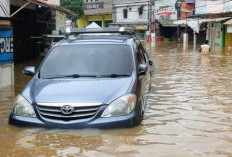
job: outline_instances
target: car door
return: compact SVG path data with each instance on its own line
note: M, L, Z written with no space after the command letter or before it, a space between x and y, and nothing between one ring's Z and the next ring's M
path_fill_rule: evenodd
M145 107L147 102L149 91L149 81L150 81L148 72L147 71L146 75L143 75L139 76L140 88L140 93L142 98L141 102L142 100L143 107L142 105L143 111ZM141 44L140 46L139 44L138 49L137 57L138 59L138 67L141 63L142 64L149 66L148 59L146 56L146 52L145 54L144 51Z

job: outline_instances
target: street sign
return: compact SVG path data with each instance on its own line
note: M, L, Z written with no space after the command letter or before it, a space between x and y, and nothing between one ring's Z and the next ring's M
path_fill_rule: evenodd
M12 28L10 28L4 29L0 28L0 63L6 63L13 62L13 32Z

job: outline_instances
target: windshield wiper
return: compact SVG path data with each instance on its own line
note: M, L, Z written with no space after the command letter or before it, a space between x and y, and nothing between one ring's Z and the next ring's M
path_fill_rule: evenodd
M97 75L83 75L75 74L71 74L69 75L58 75L46 77L43 77L43 79L49 79L62 78L74 78L87 77L97 77Z
M97 77L108 77L112 78L121 77L129 77L131 75L127 74L109 74L107 75L100 75Z

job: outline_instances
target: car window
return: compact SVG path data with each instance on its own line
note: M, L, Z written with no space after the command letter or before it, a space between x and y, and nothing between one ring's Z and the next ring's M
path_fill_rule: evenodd
M137 55L139 62L139 64L146 64L146 62L143 52L143 51L139 46Z
M57 75L68 75L72 74L85 75L97 75L120 74L124 74L131 75L134 69L132 51L129 45L87 45L82 45L72 45L60 46L56 47L51 51L46 59L40 69L40 73L41 77L47 77Z

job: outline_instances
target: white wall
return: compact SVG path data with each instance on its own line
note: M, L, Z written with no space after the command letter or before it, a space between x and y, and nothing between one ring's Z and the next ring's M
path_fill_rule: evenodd
M195 7L196 5L196 8L195 13L198 14L216 13L218 13L232 11L232 2L231 2L227 0L216 0L218 1L212 0L204 1L200 0L196 0Z
M14 85L14 64L12 63L8 63L6 64L0 64L0 88L12 85Z
M147 13L148 15L147 9L148 11L147 5L144 5L143 9L143 13L141 17L139 17L139 13L138 8L142 6L140 5L138 6L124 6L116 7L116 23L122 23L137 22L137 23L142 22L147 22ZM128 9L128 14L127 19L124 19L123 15L123 11L124 9ZM131 10L129 9L130 7L131 9Z
M10 13L10 4L9 0L0 0L0 17L8 17ZM3 9L2 8L4 8L4 12Z
M207 6L207 1L197 0L195 2L195 14L206 14L207 13L207 9L206 4Z

